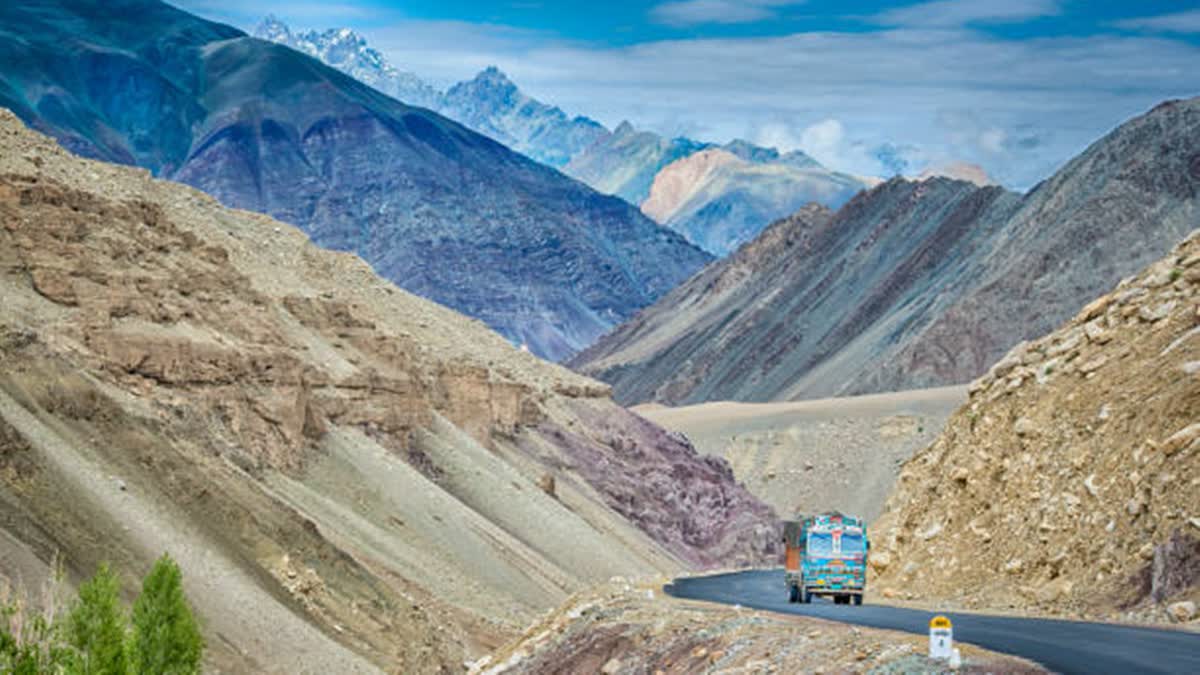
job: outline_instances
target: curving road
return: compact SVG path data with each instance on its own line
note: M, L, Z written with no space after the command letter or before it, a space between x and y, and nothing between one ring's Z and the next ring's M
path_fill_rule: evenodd
M1200 674L1200 634L1182 631L1073 621L994 616L946 612L952 620L955 640L1032 660L1053 671L1094 675L1139 673ZM926 635L932 612L870 604L859 607L814 601L811 605L788 604L781 570L767 570L678 579L665 588L665 592L679 598L701 600L814 617L870 627L903 631Z

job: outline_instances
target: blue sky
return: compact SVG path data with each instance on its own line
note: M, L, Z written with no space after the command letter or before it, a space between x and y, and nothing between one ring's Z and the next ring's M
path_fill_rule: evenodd
M531 95L612 126L626 118L641 127L719 142L739 137L788 149L802 148L834 168L865 174L914 173L929 165L958 161L976 162L1009 186L1028 188L1115 125L1166 98L1200 95L1200 3L1169 0L1118 2L1087 0L937 0L921 2L856 2L829 0L695 0L580 2L537 0L478 2L467 0L337 0L330 2L267 0L176 0L179 7L250 30L264 14L274 13L296 28L354 27L398 66L443 87L489 65L497 64Z

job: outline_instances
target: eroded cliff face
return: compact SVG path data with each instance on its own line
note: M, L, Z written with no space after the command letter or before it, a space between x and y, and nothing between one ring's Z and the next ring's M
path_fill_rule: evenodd
M875 529L874 584L886 594L984 608L1017 608L1046 613L1163 621L1195 620L1194 602L1200 598L1200 317L1200 229L1166 257L1087 306L1059 330L1016 347L971 386L971 399L950 421L941 438L905 464L897 487Z
M295 229L262 216L223 208L199 192L129 169L74 158L6 113L0 113L0 530L2 546L43 567L57 551L74 575L88 574L100 560L111 560L131 582L165 549L179 560L210 637L212 665L228 670L429 671L457 668L578 588L615 575L764 561L774 557L774 514L735 483L726 466L699 457L691 446L612 404L608 387L518 351L480 323L396 289L354 256L321 250Z

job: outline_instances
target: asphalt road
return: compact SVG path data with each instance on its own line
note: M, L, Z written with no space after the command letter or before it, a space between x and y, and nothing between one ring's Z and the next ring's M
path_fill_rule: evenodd
M1181 631L1072 621L947 613L952 622L955 640L1036 661L1048 669L1061 673L1100 674L1164 673L1187 675L1200 674L1200 634ZM903 631L927 635L932 612L870 604L858 607L814 600L810 605L788 604L782 569L677 579L664 590L674 597L739 605L752 608L814 617L870 627Z

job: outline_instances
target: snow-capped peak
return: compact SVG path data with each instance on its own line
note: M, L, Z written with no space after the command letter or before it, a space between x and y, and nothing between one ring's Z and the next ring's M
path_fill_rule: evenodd
M328 29L320 32L313 30L294 34L285 23L273 15L269 15L255 28L254 37L282 44L307 54L383 92L412 105L434 108L439 107L441 94L413 73L402 71L392 66L380 52L368 46L366 38L349 28Z

